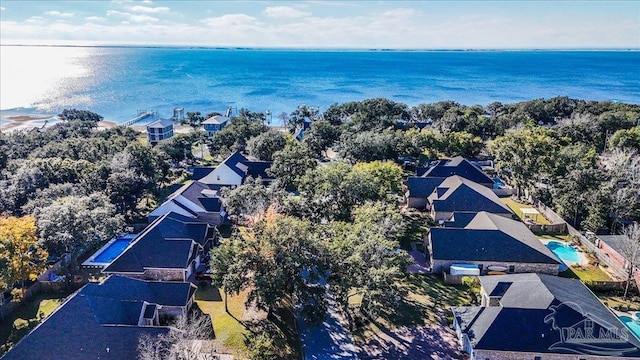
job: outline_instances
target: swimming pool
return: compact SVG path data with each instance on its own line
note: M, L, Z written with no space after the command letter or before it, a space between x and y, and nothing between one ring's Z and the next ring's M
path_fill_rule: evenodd
M109 263L122 253L131 242L131 239L125 238L118 238L95 257L93 261L100 263Z
M565 243L557 241L550 241L546 243L546 247L550 250L563 262L568 265L571 264L577 264L581 262L581 259L576 249Z
M640 322L638 322L634 321L631 317L627 316L620 316L619 318L627 327L630 331L636 338L640 339Z
M102 268L109 264L123 252L138 234L126 234L122 236L114 239L110 241L98 250L83 263L83 267L92 268Z

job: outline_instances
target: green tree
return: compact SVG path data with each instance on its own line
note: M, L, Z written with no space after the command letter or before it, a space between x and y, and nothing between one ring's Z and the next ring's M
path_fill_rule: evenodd
M39 237L41 242L50 252L59 254L72 253L75 257L95 245L113 238L121 231L124 225L123 217L116 212L115 206L111 204L106 196L96 193L86 196L69 196L55 200L50 205L34 210L34 215L37 220Z
M272 161L275 153L284 149L287 143L287 140L284 133L280 132L281 131L270 130L248 140L247 147L249 154L261 160L268 161Z
M308 149L310 153L319 158L325 150L333 145L335 141L337 141L340 135L340 129L334 126L332 126L330 122L323 120L318 121L313 121L309 130L305 132L302 142L303 146Z
M497 169L511 178L516 185L518 196L520 195L522 190L528 188L534 183L539 180L541 176L551 170L561 144L553 132L554 131L541 127L535 126L533 127L526 127L516 131L510 132L498 138L490 145L490 149L495 157Z
M271 166L267 171L269 175L274 176L279 187L283 189L297 188L298 179L304 175L307 171L316 167L317 163L305 148L297 144L287 144L283 150L276 152L273 156L273 162Z
M628 130L622 129L617 131L613 134L609 140L609 148L629 148L634 149L640 152L640 126L636 126Z
M240 217L246 217L254 223L271 205L278 202L279 198L283 196L282 192L272 187L263 186L261 179L248 178L243 184L235 188L224 188L222 191L222 197L224 200L225 210L233 216Z
M180 121L184 125L188 125L193 128L191 129L194 131L199 127L200 127L205 118L206 117L202 116L201 112L186 112L187 118Z

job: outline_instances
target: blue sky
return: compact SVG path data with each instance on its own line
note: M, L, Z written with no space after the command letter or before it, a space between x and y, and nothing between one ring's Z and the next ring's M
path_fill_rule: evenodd
M484 48L640 48L640 1L337 1L172 1L150 0L128 1L124 0L102 1L44 1L0 0L0 44L180 45L315 48L406 48L419 49Z

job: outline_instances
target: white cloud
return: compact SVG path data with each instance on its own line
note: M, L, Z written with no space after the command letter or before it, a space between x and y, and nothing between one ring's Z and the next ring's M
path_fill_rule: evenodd
M44 21L46 19L40 16L30 16L26 21L26 22L33 23L39 23Z
M308 17L312 13L299 10L292 7L286 6L274 6L272 7L268 7L264 10L264 14L269 17L274 18L282 18L293 19L297 18Z
M159 19L151 16L142 14L143 15L130 15L129 17L130 21L141 23L146 22L155 22L159 21Z
M170 8L166 7L150 7L137 5L130 8L130 11L136 12L153 13L165 13L169 12Z
M52 11L49 11L45 12L45 14L50 16L65 17L73 17L74 15L73 13L67 12Z
M87 16L89 17L85 17L85 20L92 22L99 22L106 21L107 19L103 17L97 16Z
M123 12L115 10L107 10L107 16L114 16L112 15L123 17L127 20L124 21L131 22L141 23L148 22L156 22L160 19L144 14L132 14L127 12Z
M152 0L143 0L142 3L148 4L152 4Z
M0 7L0 11L3 11L7 9L4 7Z

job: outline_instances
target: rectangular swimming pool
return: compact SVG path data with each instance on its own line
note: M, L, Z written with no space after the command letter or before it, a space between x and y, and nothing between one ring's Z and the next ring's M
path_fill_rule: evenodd
M85 261L82 266L86 268L103 268L109 264L122 253L135 238L138 234L126 234L108 242Z

